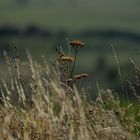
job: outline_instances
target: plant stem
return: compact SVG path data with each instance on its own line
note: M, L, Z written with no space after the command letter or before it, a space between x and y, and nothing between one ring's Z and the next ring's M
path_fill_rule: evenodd
M74 56L74 60L71 72L70 77L71 79L74 71L74 70L76 62L78 50L76 48Z

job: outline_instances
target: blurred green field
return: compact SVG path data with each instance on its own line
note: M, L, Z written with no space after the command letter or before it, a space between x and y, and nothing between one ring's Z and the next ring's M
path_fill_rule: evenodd
M54 0L48 1L50 0L31 0L24 6L19 6L16 2L19 0L12 0L14 1L6 0L0 0L0 21L5 23L6 22L10 23L10 22L17 25L23 26L30 23L33 24L40 25L44 27L47 27L55 29L66 29L70 31L77 30L95 28L112 28L128 30L133 31L140 31L140 1L138 0L116 0L118 1L110 0L103 1L99 0L78 0L74 1L64 0L58 1Z

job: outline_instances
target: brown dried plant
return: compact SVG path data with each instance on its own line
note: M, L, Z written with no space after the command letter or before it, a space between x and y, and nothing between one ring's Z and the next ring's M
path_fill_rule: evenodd
M62 47L56 48L57 52L58 52L59 56L58 60L60 68L61 68L60 73L61 71L61 78L63 83L66 83L67 81L67 85L71 87L73 87L73 85L75 82L79 82L76 80L80 80L80 79L88 77L88 74L85 73L76 75L74 77L73 73L74 75L75 66L76 68L76 63L78 52L81 48L85 47L85 44L79 40L75 40L68 43L68 46L69 44L72 49L73 47L74 52L74 56L70 56L70 53L69 56L65 55L65 54Z

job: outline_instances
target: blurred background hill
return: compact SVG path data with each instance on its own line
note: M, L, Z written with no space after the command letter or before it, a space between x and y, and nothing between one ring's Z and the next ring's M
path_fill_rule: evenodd
M71 31L72 30L77 30L93 28L110 28L123 29L133 31L140 31L140 26L139 28L140 20L140 1L138 0L105 0L107 1L99 0L60 0L62 1L54 0L4 0L0 0L0 14L1 22L4 23L6 22L11 23L18 25L23 26L27 24L34 24L39 25L45 27L56 29L66 29Z
M18 47L22 59L25 55L25 49L28 49L36 59L42 54L49 58L54 58L55 54L55 48L61 45L65 48L67 45L67 40L79 39L86 43L86 48L80 52L79 61L78 65L77 70L83 72L89 72L91 76L90 75L90 80L93 85L95 81L99 81L101 87L106 88L110 87L114 89L119 89L120 84L113 52L111 46L113 45L116 51L122 72L122 75L127 79L130 74L128 59L131 57L137 62L139 62L140 46L140 0L60 0L62 1L54 0L0 0L0 53L2 54L3 50L7 51L14 56L14 46ZM3 64L1 61L1 68Z

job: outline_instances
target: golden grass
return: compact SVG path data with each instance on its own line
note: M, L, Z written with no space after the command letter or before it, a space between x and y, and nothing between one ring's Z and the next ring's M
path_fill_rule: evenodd
M24 64L26 70L27 68L29 74L28 79L24 79L22 75L23 67L21 71L20 66L24 65L18 59L12 61L5 52L6 59L7 59L9 79L10 82L8 83L1 79L0 90L1 95L0 116L0 140L136 140L139 136L140 125L136 119L134 118L139 116L140 111L138 110L137 114L133 114L132 111L134 108L133 104L131 104L126 107L121 107L118 97L113 96L111 90L103 91L105 90L98 89L99 94L94 102L87 98L88 94L85 90L78 90L74 84L73 88L64 83L62 83L59 69L57 65L53 66L52 65L48 66L47 60L43 57L42 65L38 63L32 59L31 55L27 51L28 61ZM82 74L83 77L88 76L87 74Z

